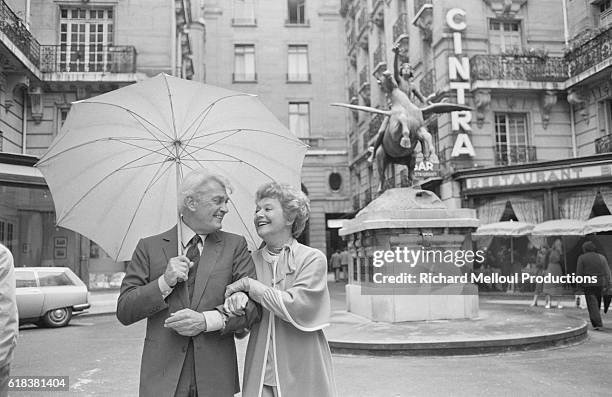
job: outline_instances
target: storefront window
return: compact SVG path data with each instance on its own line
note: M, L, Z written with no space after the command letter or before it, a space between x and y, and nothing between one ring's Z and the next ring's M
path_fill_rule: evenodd
M10 249L15 259L15 267L68 267L73 271L92 288L119 288L126 267L124 262L115 262L100 249L92 250L89 240L77 233L56 225L55 210L50 192L47 188L37 185L28 186L0 185L0 242ZM92 251L99 253L95 257L91 257ZM58 283L62 280L49 280L53 283Z

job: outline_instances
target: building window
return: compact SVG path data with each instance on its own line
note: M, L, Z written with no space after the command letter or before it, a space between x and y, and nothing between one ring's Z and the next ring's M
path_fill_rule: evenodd
M288 17L287 24L306 24L305 13L305 0L288 0Z
M310 76L308 62L308 45L290 45L288 48L288 68L287 81L292 82L310 82Z
M253 26L257 24L256 15L255 4L255 0L233 0L233 13L232 24L238 26L242 25Z
M234 67L233 82L249 82L256 81L257 79L255 71L255 45L244 45L235 45L234 50Z
M112 54L109 47L113 45L113 8L105 8L87 9L81 8L60 8L60 36L59 61L60 71L71 72L99 72L108 71L112 63Z
M15 247L15 241L16 237L15 230L15 225L14 223L4 219L0 219L0 242L8 248L12 252Z
M308 138L310 135L309 110L309 103L305 102L293 102L289 104L289 127L291 132L299 138Z
M535 148L529 145L529 140L527 128L527 115L520 113L499 113L495 115L495 143L496 165L503 165L530 162L528 161L535 161Z
M605 135L612 134L612 99L608 99L598 102L598 119L599 123L600 135Z
M522 49L521 33L520 22L514 22L494 20L490 20L489 27L490 49L492 53L500 53L505 52L518 51Z

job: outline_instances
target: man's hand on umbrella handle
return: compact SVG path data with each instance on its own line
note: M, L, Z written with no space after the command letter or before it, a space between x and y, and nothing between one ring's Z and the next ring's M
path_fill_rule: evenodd
M168 285L173 288L179 282L187 281L188 277L189 270L194 264L185 256L181 255L170 259L167 265L166 270L164 274L164 279Z

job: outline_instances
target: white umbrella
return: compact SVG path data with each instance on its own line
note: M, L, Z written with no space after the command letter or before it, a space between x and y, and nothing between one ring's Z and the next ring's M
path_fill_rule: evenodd
M580 220L566 219L554 220L546 221L536 225L531 232L532 235L536 236L553 236L576 235L584 235L585 222Z
M230 211L224 219L224 230L244 235L252 249L260 244L252 222L255 190L259 185L274 180L300 187L300 172L307 146L295 137L255 96L160 74L154 78L79 102L75 102L59 135L37 165L45 177L55 203L57 224L75 231L93 240L117 261L128 260L140 238L162 232L177 224L177 186L183 175L196 168L203 168L226 177L234 187L230 200Z
M586 222L584 230L584 234L588 234L600 232L612 231L612 215L606 215L604 216L600 216L592 218L587 221Z

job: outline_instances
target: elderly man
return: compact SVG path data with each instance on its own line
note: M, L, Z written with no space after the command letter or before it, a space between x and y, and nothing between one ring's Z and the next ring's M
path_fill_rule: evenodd
M0 397L7 397L8 381L13 353L18 333L18 314L17 314L14 267L12 254L4 245L0 244Z
M178 253L178 232L176 227L162 234L142 239L138 244L123 281L117 307L117 318L126 326L147 317L147 328L141 366L140 396L212 396L217 397L232 396L240 390L233 333L251 327L261 316L260 308L251 301L243 302L245 315L238 317L227 317L223 311L225 286L243 277L255 277L255 269L244 237L221 231L223 217L227 214L228 193L223 178L197 169L187 175L182 182L178 197L181 219L180 237L183 254Z

